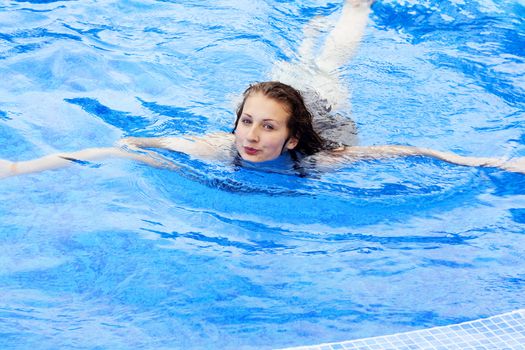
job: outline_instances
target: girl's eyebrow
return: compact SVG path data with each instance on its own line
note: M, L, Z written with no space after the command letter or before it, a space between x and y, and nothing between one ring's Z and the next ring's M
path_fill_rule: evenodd
M278 120L270 118L265 118L261 121L265 122L269 122L268 121L274 122L280 124L280 122ZM247 116L253 119L253 116L251 114L244 112L243 111L243 115L246 116Z

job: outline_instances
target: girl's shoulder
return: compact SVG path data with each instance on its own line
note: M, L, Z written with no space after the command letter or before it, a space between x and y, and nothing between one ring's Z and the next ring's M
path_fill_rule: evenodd
M225 159L231 156L231 148L235 139L232 134L224 132L215 132L210 134L200 135L195 135L180 137L166 137L162 138L162 148L178 152L185 153L192 157L213 160Z

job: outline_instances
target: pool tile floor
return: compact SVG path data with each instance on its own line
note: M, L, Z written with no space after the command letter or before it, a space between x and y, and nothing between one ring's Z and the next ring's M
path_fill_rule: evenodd
M471 349L480 350L525 350L525 308L515 311L483 319L452 325L377 337L353 340L339 343L331 343L312 346L295 347L281 350L413 350L467 350Z

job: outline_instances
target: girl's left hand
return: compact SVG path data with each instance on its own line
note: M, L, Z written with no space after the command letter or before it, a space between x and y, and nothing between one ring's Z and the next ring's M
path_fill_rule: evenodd
M501 167L502 168L506 170L511 172L515 172L525 174L525 157L522 157L518 158L512 159L504 163Z

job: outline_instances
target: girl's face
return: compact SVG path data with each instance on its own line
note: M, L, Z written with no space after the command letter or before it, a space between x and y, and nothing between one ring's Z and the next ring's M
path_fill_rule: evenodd
M285 105L267 97L260 93L253 93L247 97L235 132L235 144L238 152L243 159L252 162L261 162L275 159L280 156L283 151L295 148L298 142L296 138L288 136L290 132L287 125L289 113Z

